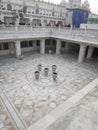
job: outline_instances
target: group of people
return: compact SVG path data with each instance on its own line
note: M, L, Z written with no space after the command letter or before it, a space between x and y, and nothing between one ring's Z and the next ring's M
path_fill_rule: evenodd
M58 27L59 27L59 25L62 27L71 27L71 25L69 24L61 25L63 24L55 24L55 22L52 26L51 23L49 23L47 24L48 28L49 26ZM40 24L39 22L39 26L42 26L41 22Z
M71 27L71 25L69 24L65 24L64 28L65 27Z
M58 26L65 27L72 27L70 26L72 25L68 24L63 25L58 23L56 25L55 23L53 24L49 23L45 26L49 27L53 26L51 27L60 27ZM36 24L32 24L32 26L36 26L34 27L39 26L41 27L42 25L41 21L38 25ZM3 25L1 24L5 25L4 24L7 25L8 25L8 24L3 22L0 20L0 25ZM19 23L19 25L29 25L31 24ZM15 23L9 23L10 26L11 25L15 25Z

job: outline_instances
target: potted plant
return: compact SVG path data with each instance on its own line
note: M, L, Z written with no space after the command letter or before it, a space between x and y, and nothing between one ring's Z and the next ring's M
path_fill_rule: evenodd
M42 65L40 63L38 66L38 71L41 71L42 69Z
M35 71L35 79L38 80L39 78L39 71Z
M57 77L57 73L55 72L53 72L53 80L56 81Z
M57 67L56 65L52 65L52 71L55 72Z
M44 70L45 76L48 76L49 70L50 69L46 68Z

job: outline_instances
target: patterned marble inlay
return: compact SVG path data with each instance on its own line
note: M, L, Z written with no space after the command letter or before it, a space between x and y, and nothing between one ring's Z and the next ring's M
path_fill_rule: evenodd
M65 118L64 123L63 121L64 125L65 127L66 125L66 130L98 130L98 86L97 89L91 93L86 96L86 97L81 100L79 105L75 106L75 108L73 108L73 109L70 113L70 115L67 115Z
M1 99L0 101L0 130L15 130L15 128L14 128L12 123L11 122L11 121L6 112L3 106L2 107Z
M76 62L73 58L68 59L68 57L59 56L51 55L47 55L33 54L28 56L23 60L17 60L13 59L6 62L4 61L2 62L0 70L0 85L3 89L3 90L7 95L8 96L10 101L18 112L23 120L26 122L27 126L31 125L40 119L45 115L54 109L59 105L65 101L70 97L72 96L90 82L97 77L97 76L90 67L79 65ZM56 82L53 81L52 76L52 71L51 66L53 65L57 65L57 71L58 75L57 80ZM38 70L37 66L38 64L42 64L42 70L40 73L40 77L38 81L35 80L34 73L37 69ZM49 69L49 76L47 77L44 76L44 68L45 68L48 67Z

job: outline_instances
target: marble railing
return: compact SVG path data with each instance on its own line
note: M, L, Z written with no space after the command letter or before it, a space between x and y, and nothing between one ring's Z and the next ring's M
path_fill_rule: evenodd
M27 26L28 25L23 25L17 26L11 25L13 26L0 26L0 41L1 39L2 41L4 36L4 40L8 39L24 38L25 39L30 38L34 39L32 38L39 38L46 37L44 38L50 37L57 38L65 40L69 40L83 42L90 44L89 43L93 44L97 44L98 40L98 31L96 30L89 30L81 29L73 28L57 27L33 27L29 25Z
M87 34L92 35L97 35L98 34L98 30L89 30L74 28L60 27L41 27L37 26L35 27L28 25L21 25L17 26L13 25L7 25L9 26L5 25L0 25L0 33L4 33L3 32L5 33L13 31L16 33L18 30L18 32L21 31L21 32L26 31L26 32L29 31L31 32L35 30L36 32L37 30L44 31L42 30L46 31L44 30L55 31L53 32L57 31L56 32L58 31L64 33L71 34L75 33L76 34L89 35Z

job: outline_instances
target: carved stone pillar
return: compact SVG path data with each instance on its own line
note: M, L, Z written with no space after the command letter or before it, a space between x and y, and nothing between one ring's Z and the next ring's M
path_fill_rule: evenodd
M82 63L85 57L86 50L86 46L83 44L81 44L80 47L79 55L78 60L79 63Z
M89 46L87 55L87 59L90 59L92 57L94 49L94 47L90 46Z
M61 41L59 40L57 40L56 49L56 54L60 54L61 52Z
M41 39L40 42L40 53L43 54L45 53L45 39Z
M15 44L16 54L16 58L19 58L21 54L21 50L20 41L18 39L16 42L15 40Z

